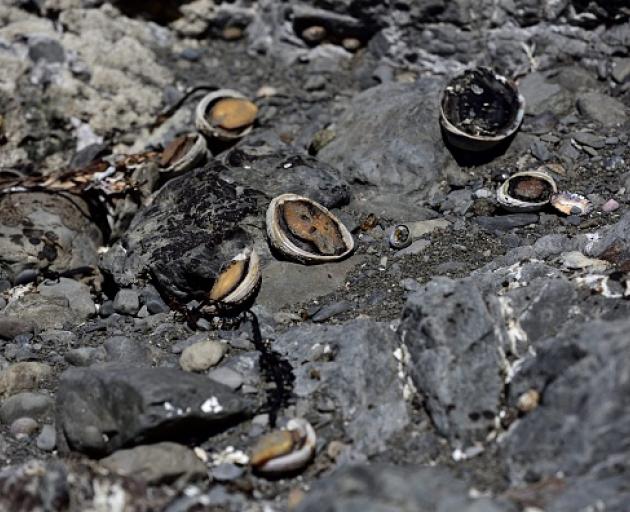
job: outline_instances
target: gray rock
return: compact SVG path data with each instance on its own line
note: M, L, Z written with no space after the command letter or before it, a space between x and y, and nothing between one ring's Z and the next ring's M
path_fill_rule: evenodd
M397 337L388 327L371 321L364 320L348 322L337 326L321 325L302 326L288 330L274 341L273 347L290 361L295 371L295 395L309 408L314 401L331 401L334 405L334 412L343 423L346 435L355 442L355 448L367 455L379 453L385 450L389 441L409 424L410 420L403 392L403 382L399 379L397 364L393 354L399 346ZM319 378L312 377L315 372Z
M242 375L236 371L230 368L226 367L219 367L208 372L208 377L213 380L228 387L233 390L237 390L242 385L244 380Z
M312 317L312 322L323 322L335 316L351 310L352 310L354 306L351 302L347 301L342 301L327 305L318 310Z
M150 365L151 361L151 350L140 342L125 336L115 336L109 338L104 341L103 346L105 350L105 360L109 362L119 362L124 364L141 366L146 365Z
M441 211L450 211L457 215L463 216L473 204L472 193L470 189L460 189L451 191L440 205Z
M7 271L12 279L25 269L35 266L35 270L49 268L55 271L61 271L83 267L97 267L97 248L103 243L101 231L82 213L90 210L81 198L75 196L70 200L58 194L48 194L40 192L4 194L0 199L0 211L13 211L11 219L5 216L0 222L0 269Z
M212 469L212 475L214 479L220 482L235 480L243 475L244 469L232 463L222 463Z
M311 491L297 508L297 512L318 512L322 511L339 512L405 512L409 511L424 512L434 511L445 512L507 512L517 510L504 503L500 503L490 498L469 498L467 483L455 478L450 471L442 467L396 467L382 465L347 466L324 478L316 483Z
M4 311L10 318L18 319L36 326L40 330L63 330L84 322L85 318L72 311L69 307L67 299L60 297L44 297L38 294L32 293L28 293L7 305Z
M36 419L47 415L52 409L53 405L53 401L49 396L38 393L24 392L12 396L3 402L0 408L0 421L6 424L10 424L16 419L22 417L30 417Z
M256 302L266 308L271 312L275 312L286 306L307 301L325 295L334 291L344 283L348 273L362 262L363 256L355 255L343 261L325 264L307 266L286 261L273 261L263 269L263 275L261 288Z
M197 372L204 371L218 364L223 357L227 350L227 343L209 340L196 343L184 349L181 355L179 362L182 369L188 372Z
M540 405L511 428L503 443L512 481L516 483L546 479L561 472L566 479L580 478L575 482L590 481L589 488L595 490L594 482L602 482L602 488L610 491L597 490L582 505L600 500L604 509L623 510L612 506L623 495L627 501L630 493L615 481L621 461L626 461L630 455L630 448L619 439L628 439L630 426L628 402L627 356L630 341L626 335L630 322L626 318L615 322L598 321L569 326L566 331L540 345L535 356L528 358L509 386L509 400L513 405L523 392L535 388L541 395ZM544 509L568 511L567 504L581 494L577 485L567 491L569 496L556 500L557 506ZM617 493L611 492L611 486L616 486Z
M67 352L64 357L67 362L73 366L84 367L97 363L105 361L107 355L105 349L102 347L81 347L74 349Z
M245 187L259 191L269 198L285 193L294 193L308 197L329 208L338 207L348 203L350 196L349 184L341 178L338 171L329 165L310 156L278 151L268 146L253 145L245 142L229 153L224 160L229 168L220 170L221 176Z
M475 220L480 226L488 231L501 233L515 228L537 223L539 219L538 215L534 213L517 213L511 214L490 217L484 216L475 217Z
M592 133L586 132L575 132L570 135L574 140L580 144L596 149L601 149L605 147L605 137L596 135Z
M6 315L0 315L0 339L11 340L18 335L28 333L33 333L35 329L34 324L27 321L5 316Z
M58 297L66 299L70 308L78 315L84 319L94 315L96 311L94 303L90 295L90 291L89 287L82 283L75 280L61 277L58 281L44 281L38 288L38 292L45 297Z
M364 194L364 203L379 216L384 210L394 212L398 203L413 204L428 198L432 187L442 178L442 171L450 157L442 141L437 112L438 98L442 82L433 78L422 78L412 84L391 83L371 88L354 97L347 112L337 123L335 139L323 148L319 154L320 158L341 170L343 179L357 184L356 189ZM370 199L380 197L386 200L375 208ZM387 215L397 219L399 215ZM387 198L396 197L395 201Z
M0 374L0 396L5 395L11 395L23 391L29 391L37 389L46 381L52 377L52 368L47 364L36 362L20 362L11 365Z
M598 122L604 126L610 127L623 124L627 118L625 105L618 100L609 96L595 92L590 92L579 95L577 101L577 106L581 114L588 118Z
M113 307L116 312L127 315L135 315L138 311L140 307L140 301L138 292L136 290L128 289L120 289L114 298Z
M155 288L151 286L146 286L142 291L140 295L143 303L146 307L149 313L151 314L168 313L170 310L166 303L164 302L159 294Z
M41 332L39 336L43 344L51 345L57 349L68 348L77 343L77 336L73 331L59 330L53 330L55 329Z
M12 435L19 439L30 437L37 430L38 426L37 422L35 419L28 417L20 417L12 422L9 429Z
M619 83L622 84L630 79L630 58L624 58L622 59L615 59L613 69L611 74L614 80Z
M453 446L467 445L475 441L483 441L499 413L503 386L498 348L499 344L495 332L495 321L480 291L472 280L453 280L446 278L436 278L428 283L422 290L410 295L404 308L399 332L411 355L411 375L418 390L424 395L430 415L439 432L448 437Z
M395 257L398 258L405 256L412 255L416 255L422 253L425 249L431 245L430 240L420 239L415 241L407 247L395 253Z
M157 444L141 446L130 449L120 450L98 462L111 471L124 476L132 476L153 485L189 482L207 477L207 467L195 454L190 448L171 442L162 442Z
M570 94L558 84L549 82L542 73L535 72L529 74L519 81L518 87L520 93L524 96L526 103L526 110L529 115L541 115L547 112L550 112L556 115L561 115L571 108L572 102L572 98Z
M49 63L61 63L65 61L65 52L63 47L57 40L42 36L29 38L28 44L29 46L28 54L29 58L35 62L42 60Z
M50 452L54 450L56 446L56 434L54 426L49 424L45 424L42 428L40 433L36 439L36 444L39 449L45 451Z
M203 438L238 421L249 411L252 404L232 393L230 389L205 377L169 368L144 368L120 366L97 369L69 369L62 375L57 393L56 416L57 439L60 450L65 451L71 450L93 455L106 455L120 448L158 441L183 439L189 442L199 437Z

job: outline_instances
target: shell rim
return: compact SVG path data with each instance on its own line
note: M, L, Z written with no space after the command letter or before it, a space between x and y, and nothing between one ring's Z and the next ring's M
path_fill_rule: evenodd
M229 140L241 138L251 132L253 128L253 123L237 132L232 132L224 130L219 130L208 122L206 115L207 110L210 104L215 101L224 98L231 98L244 99L250 101L248 97L238 91L230 89L219 89L205 95L198 104L195 111L195 124L198 130L204 134L211 137L222 140Z
M354 239L352 235L345 225L333 214L324 206L306 197L297 194L287 193L276 197L271 201L267 210L266 219L267 235L273 247L293 259L303 262L323 262L338 261L345 258L353 252L355 245ZM298 200L309 202L331 217L340 231L344 242L348 248L342 253L338 255L318 255L305 251L294 244L277 226L278 208L286 202ZM286 250L290 248L291 254Z
M526 106L526 102L524 96L519 92L515 83L504 76L497 73L491 70L495 78L515 91L517 95L518 108L516 116L514 121L507 129L503 129L501 133L493 136L485 135L473 135L458 128L448 119L444 110L444 102L447 88L451 82L468 72L477 68L469 68L451 77L446 85L443 89L440 96L440 121L443 127L450 133L472 141L487 142L499 142L506 139L512 135L519 129L524 117Z

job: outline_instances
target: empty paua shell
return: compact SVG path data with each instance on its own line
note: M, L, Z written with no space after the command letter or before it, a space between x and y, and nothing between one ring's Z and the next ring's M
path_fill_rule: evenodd
M220 89L205 96L198 104L195 115L196 128L207 136L226 141L237 139L242 137L251 131L258 112L258 107L240 92L228 89Z
M557 187L555 181L550 175L543 171L535 170L531 171L524 171L516 173L508 178L497 190L497 200L502 207L508 211L521 212L529 212L539 210L548 204L553 194L557 193Z
M440 102L440 120L448 141L454 146L471 151L485 151L511 136L521 124L525 111L525 100L519 93L515 84L506 78L485 67L467 70L451 79L443 91Z
M196 167L205 161L207 154L207 145L204 137L197 133L180 136L173 140L165 147L160 156L160 171L166 173L179 173Z
M399 224L394 227L389 237L389 243L392 248L397 250L402 249L409 246L412 242L412 237L409 228L403 224Z
M552 206L557 210L566 215L577 215L579 216L586 215L592 211L592 203L585 197L576 193L564 192L560 192L552 196L550 200Z
M316 435L312 426L305 419L297 418L289 421L285 430L275 431L260 438L253 448L250 457L250 462L256 471L263 474L276 474L292 472L302 468L308 464L314 456L316 444Z
M352 235L339 219L323 206L305 197L294 194L285 194L272 199L266 214L266 223L267 233L271 246L285 256L302 263L312 263L327 262L339 260L350 254L354 248L354 241Z
M224 267L215 280L213 286L208 295L208 304L202 308L202 313L213 314L227 312L238 309L244 305L255 295L258 290L262 277L259 257L255 250L247 248L236 256Z

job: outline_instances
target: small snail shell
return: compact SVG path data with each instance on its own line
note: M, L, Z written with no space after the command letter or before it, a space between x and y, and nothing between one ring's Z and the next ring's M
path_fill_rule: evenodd
M516 173L509 177L497 190L497 201L503 208L509 211L520 212L526 212L539 210L549 203L552 195L557 192L557 187L555 181L548 173L538 170L524 171Z
M180 173L190 169L194 168L205 161L207 154L207 145L204 137L198 133L182 135L175 139L168 144L162 152L160 162L160 172L167 173Z
M254 448L251 458L251 463L259 473L270 474L288 473L300 469L310 462L315 453L316 443L316 435L312 426L305 419L297 418L288 422L285 431L273 432L261 438Z

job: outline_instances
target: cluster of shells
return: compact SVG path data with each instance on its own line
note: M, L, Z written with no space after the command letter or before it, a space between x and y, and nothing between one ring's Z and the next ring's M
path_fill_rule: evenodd
M170 174L177 174L192 169L201 164L207 159L208 151L207 139L226 142L234 141L248 134L253 128L258 112L258 107L244 95L237 91L229 89L220 89L204 96L197 106L195 113L195 124L198 132L184 134L170 142L163 151L160 160L161 171Z
M566 215L587 215L592 209L592 205L588 199L578 194L563 191L559 192L555 181L551 175L542 168L535 170L518 172L510 176L497 190L497 201L505 210L513 212L531 212L540 210L549 204L559 212Z

